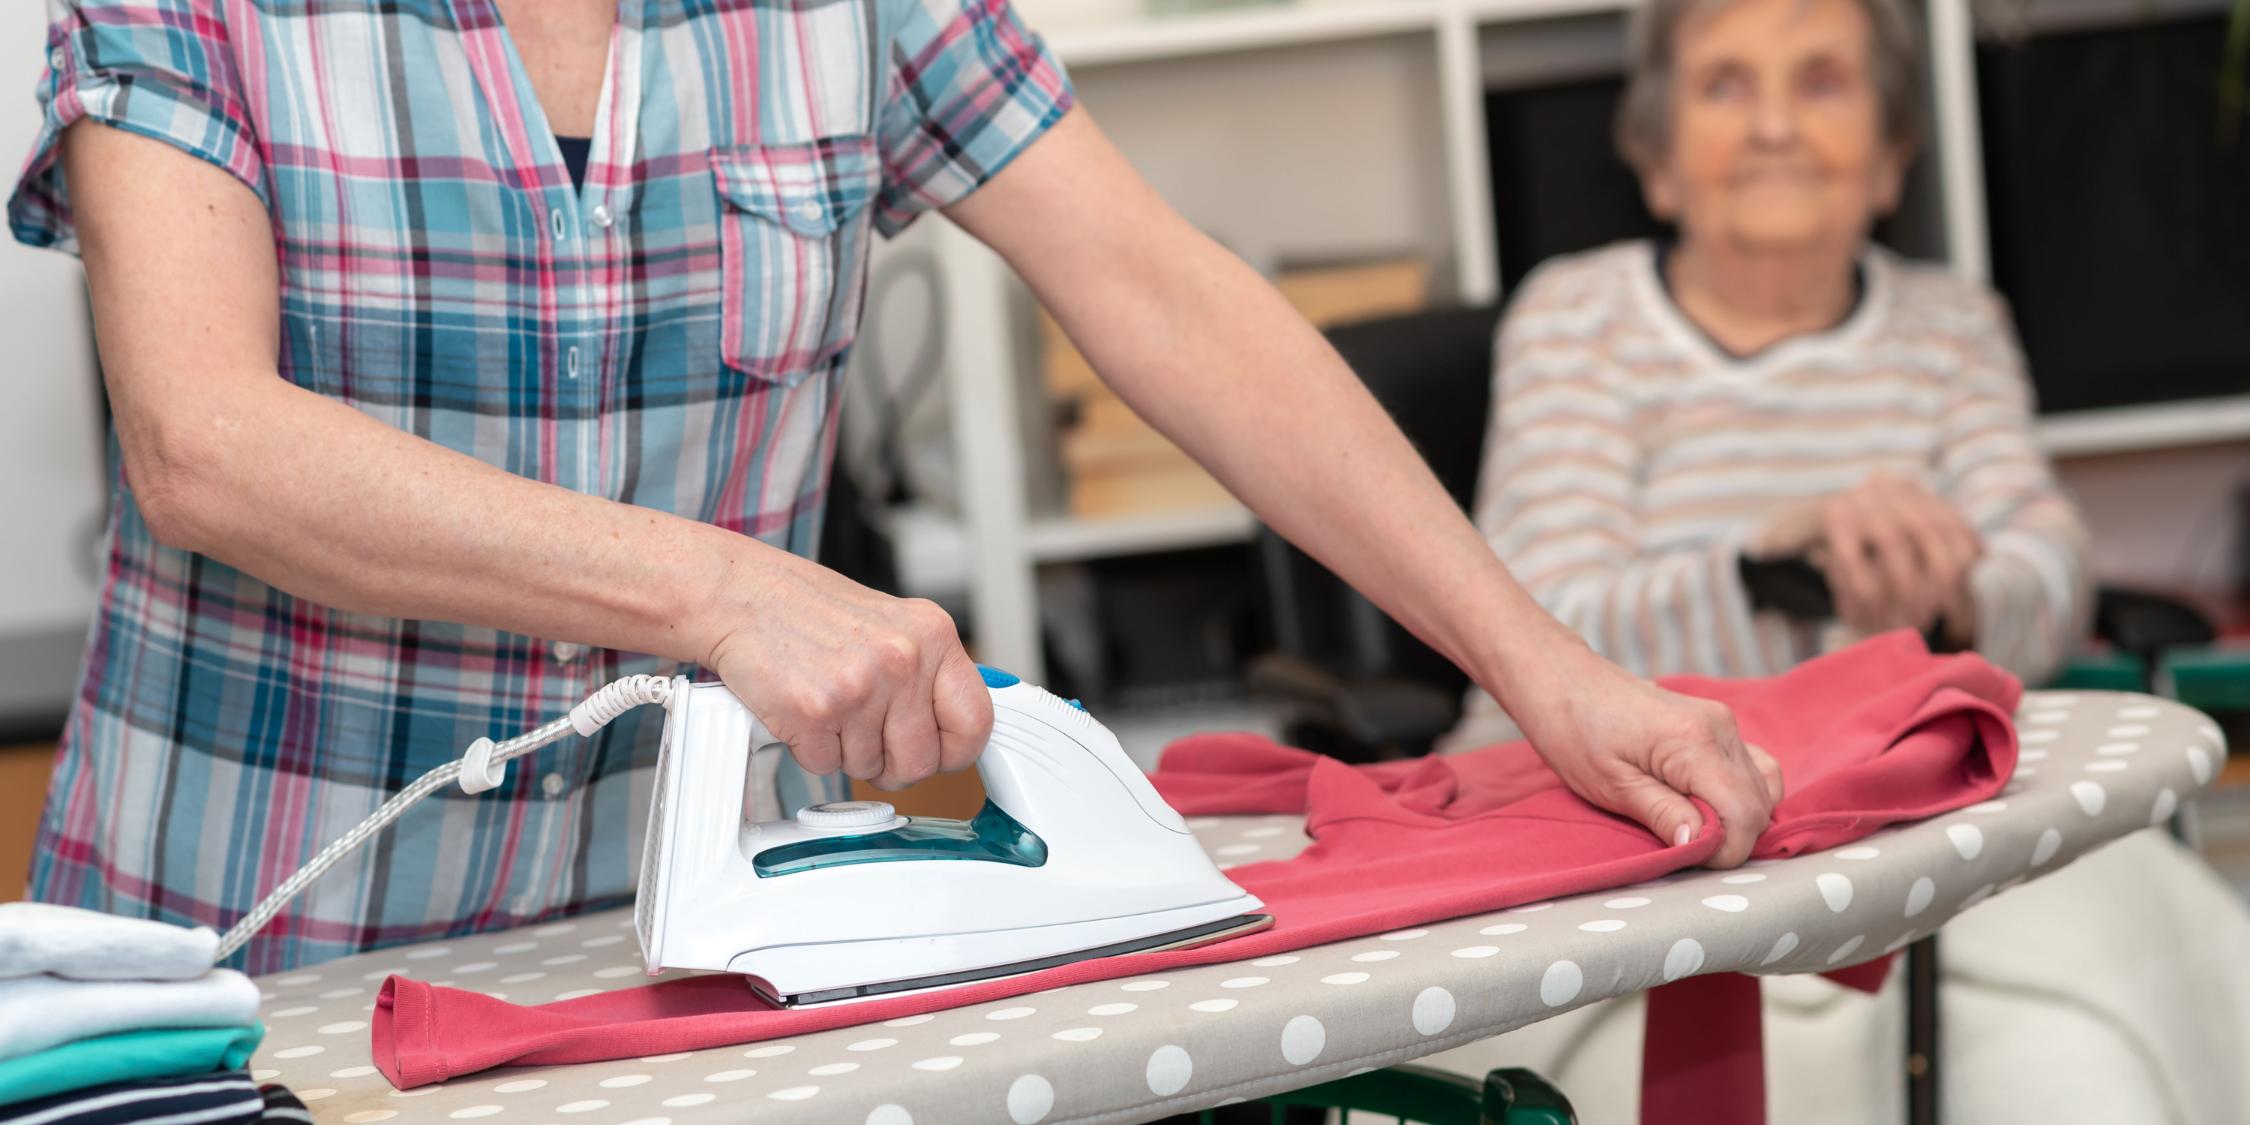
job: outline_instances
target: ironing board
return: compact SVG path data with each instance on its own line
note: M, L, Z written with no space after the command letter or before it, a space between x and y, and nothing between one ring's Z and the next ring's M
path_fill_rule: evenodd
M499 1070L397 1092L370 1065L368 1018L380 982L394 972L533 1004L645 983L627 911L370 953L260 980L269 1035L252 1064L259 1079L286 1082L323 1122L474 1120L548 1122L844 1122L856 1125L1138 1121L1287 1090L1428 1055L1593 1003L1706 972L1809 973L1865 961L1934 931L1957 913L2119 837L2163 821L2215 777L2226 753L2219 728L2198 712L2156 697L2106 692L2033 693L2018 712L2023 763L2001 798L1940 817L1879 832L1849 847L1725 872L1706 871L1250 961L1075 986L984 1005L779 1041L595 1064ZM1296 817L1193 818L1189 824L1222 866L1288 857L1306 843Z

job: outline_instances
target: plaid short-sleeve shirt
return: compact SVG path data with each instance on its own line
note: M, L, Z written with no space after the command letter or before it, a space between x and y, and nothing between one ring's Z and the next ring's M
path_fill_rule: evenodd
M621 0L583 189L574 185L493 0L52 0L43 128L8 210L18 240L72 250L77 243L56 138L82 116L169 143L234 174L270 213L281 266L282 376L406 431L541 482L686 515L806 554L817 537L844 362L855 338L869 239L970 193L1064 114L1072 99L1062 70L1001 0ZM672 671L660 661L479 628L345 613L293 597L217 561L157 544L120 478L103 595L41 832L33 896L120 913L223 926L393 791L476 739L534 726L621 673ZM435 796L313 888L235 960L262 972L388 943L487 929L620 901L631 894L660 716L645 708L590 740L571 740L522 762L499 791ZM787 775L785 804L830 796L836 780Z

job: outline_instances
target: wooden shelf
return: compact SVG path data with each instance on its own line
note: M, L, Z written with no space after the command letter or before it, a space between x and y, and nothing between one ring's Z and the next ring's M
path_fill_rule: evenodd
M1069 517L1034 518L1026 526L1025 543L1032 557L1041 562L1072 561L1245 542L1255 533L1258 524L1253 514L1236 503L1184 511L1097 519Z
M1060 563L1247 542L1257 532L1258 520L1237 503L1183 511L1098 519L1061 516L1032 518L1024 527L1023 548L1035 564ZM960 519L921 505L893 510L888 516L888 532L893 536L903 592L913 596L940 598L957 595L970 587L971 552Z

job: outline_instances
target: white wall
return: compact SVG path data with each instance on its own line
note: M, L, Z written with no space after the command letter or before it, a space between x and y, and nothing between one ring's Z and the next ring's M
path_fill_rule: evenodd
M1260 54L1254 67L1235 56L1220 55L1081 69L1072 75L1079 98L1140 172L1181 214L1262 270L1271 271L1284 261L1419 252L1432 260L1435 283L1450 289L1452 255L1436 82L1427 38L1401 37L1384 41L1308 46Z
M101 456L95 371L78 264L70 257L5 241L0 246L0 345L7 359L0 369L0 554L0 716L25 709L57 709L70 687L78 639L94 604L95 586L88 576L89 531L101 513ZM0 6L0 162L11 182L38 129L39 111L32 95L41 69L46 18L44 5L18 0Z
M2059 481L2077 503L2092 535L2092 563L2095 574L2105 581L2164 591L2207 593L2229 590L2242 537L2250 532L2241 521L2240 500L2250 488L2250 441L2064 459L2055 464Z

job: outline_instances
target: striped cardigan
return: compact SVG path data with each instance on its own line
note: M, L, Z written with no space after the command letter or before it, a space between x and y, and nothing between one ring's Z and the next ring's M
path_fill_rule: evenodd
M2089 616L2086 534L2037 445L2024 367L2001 303L1990 291L1873 247L1862 258L1864 293L1857 309L1835 330L1788 339L1746 359L1725 355L1685 318L1664 290L1651 244L1634 241L1551 261L1528 277L1500 329L1493 409L1474 515L1479 529L1537 599L1605 655L1642 675L1768 676L1852 639L1843 628L1793 624L1772 611L1754 611L1736 573L1740 545L1790 503L1848 488L1878 470L1919 480L1958 507L1982 536L1986 552L1971 574L1977 603L1976 649L2032 683L2051 675L2069 655Z

